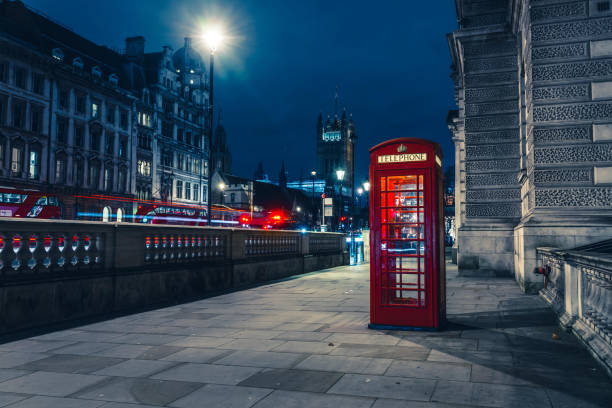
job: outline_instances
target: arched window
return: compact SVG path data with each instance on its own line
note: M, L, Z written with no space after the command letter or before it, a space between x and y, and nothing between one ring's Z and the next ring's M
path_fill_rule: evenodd
M99 78L102 74L102 70L97 66L93 66L91 71L93 75Z
M123 210L122 208L118 208L116 214L116 222L120 223L121 222L123 221Z
M52 51L52 57L56 60L61 62L64 58L64 53L62 49L58 48L54 48Z
M118 84L119 79L118 75L114 73L109 75L109 81L112 85L117 86Z
M109 207L107 206L103 208L102 217L102 221L105 222L109 222L112 215L112 209Z
M28 177L33 180L38 180L40 177L41 150L41 145L35 144L30 147L29 155L28 170Z
M82 59L79 57L75 57L72 63L74 68L76 68L80 70L82 70L84 66Z
M73 160L73 175L74 185L78 187L82 187L83 185L84 177L83 179L84 167L84 162L82 157L78 156L76 156Z
M55 183L66 183L66 173L67 157L63 152L56 155L55 164Z

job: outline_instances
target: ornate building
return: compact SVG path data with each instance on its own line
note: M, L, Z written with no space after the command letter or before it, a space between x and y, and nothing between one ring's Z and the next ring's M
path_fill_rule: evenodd
M345 170L344 186L352 190L352 184L354 167L353 162L353 152L356 136L352 117L347 119L346 111L345 109L340 120L336 114L332 120L329 116L324 124L320 113L317 122L316 144L317 152L317 177L326 181L331 185L337 184L336 173L337 170Z
M183 48L175 53L168 47L157 53L144 54L144 37L127 38L125 52L118 52L96 44L28 8L21 1L0 1L0 184L7 187L29 188L60 195L64 218L85 217L94 219L108 209L118 219L134 211L126 198L157 199L191 203L206 202L206 113L208 94L204 64L187 39ZM103 200L90 198L102 195L116 197Z
M546 246L570 248L612 237L612 9L609 1L525 0L456 0L459 29L448 35L458 111L450 114L448 120L456 151L456 222L458 227L457 260L460 270L513 274L523 290L531 292L539 288L543 280L532 273L536 263L536 248Z

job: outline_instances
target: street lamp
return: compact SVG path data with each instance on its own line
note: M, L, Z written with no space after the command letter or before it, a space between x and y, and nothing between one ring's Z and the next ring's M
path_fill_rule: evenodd
M312 196L311 200L312 202L311 206L312 210L312 224L311 229L313 230L315 229L316 219L315 202L314 198L315 188L315 178L317 174L315 170L311 171L312 183Z
M365 190L366 194L366 206L369 210L369 193L368 195L370 188L370 182L366 180L362 185L363 185L363 189ZM366 220L368 219L366 216Z
M209 48L210 52L209 86L209 100L208 113L209 119L208 156L208 197L207 210L208 212L207 223L210 227L212 219L212 173L213 169L212 160L212 149L213 145L212 141L213 135L213 84L214 62L214 54L223 41L224 37L223 32L219 26L212 26L206 31L203 36Z
M345 170L340 169L336 171L336 175L339 182L340 182L339 191L340 208L339 212L339 216L340 222L341 222L343 210L343 206L342 187L342 182L344 178L345 174ZM339 222L339 226L340 228L340 224Z

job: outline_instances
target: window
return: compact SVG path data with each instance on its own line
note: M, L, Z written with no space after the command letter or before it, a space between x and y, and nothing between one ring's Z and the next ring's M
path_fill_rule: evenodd
M32 76L32 88L33 92L34 92L41 95L44 93L44 79L43 75L37 73L33 73Z
M76 112L81 114L85 114L85 101L86 99L84 95L77 95L76 98Z
M76 125L74 130L75 140L74 144L78 147L83 147L84 145L84 127L80 125Z
M11 173L15 176L19 176L22 170L22 162L23 150L23 146L19 145L16 146L14 145L11 150Z
M64 57L64 52L59 48L54 48L52 51L52 57L56 60L60 62L63 61Z
M138 147L142 149L149 150L151 150L151 135L147 132L139 132L138 135Z
M93 66L91 71L93 76L99 78L100 78L102 74L102 70L97 66Z
M234 203L235 201L235 193L230 193L230 199L231 203Z
M99 184L99 176L100 166L99 162L95 161L91 162L90 161L89 172L89 184L91 188L96 189L98 188Z
M56 158L55 167L55 182L58 183L64 183L66 180L66 159L64 156L60 156Z
M172 114L174 110L173 107L173 103L172 101L165 98L163 98L162 101L162 108L165 113Z
M118 75L114 73L109 75L109 81L112 85L117 86L118 84L119 79Z
M111 165L105 165L104 174L104 190L107 191L111 191L112 189L112 175L113 171L112 167L109 166Z
M127 111L123 110L120 110L120 128L126 130L128 126L128 115Z
M13 124L12 122L13 127L19 128L23 128L25 123L25 116L26 110L25 103L14 101L13 104Z
M115 123L115 106L113 105L107 105L106 114L106 121L110 124L114 125Z
M190 157L188 156L186 156L186 164L185 171L190 172L192 172L192 161Z
M170 167L172 167L173 163L173 154L171 151L165 150L162 154L162 162L163 166Z
M194 158L193 171L195 173L199 175L201 171L201 163L199 159Z
M57 123L56 138L59 143L63 143L63 144L67 143L68 123L66 119L59 119L58 117Z
M191 145L192 143L192 133L190 132L186 132L186 144Z
M94 150L96 151L100 149L100 145L101 133L99 129L95 129L90 131L91 135L90 136L90 150Z
M77 69L82 70L84 66L82 59L79 57L75 57L73 60L73 67Z
M191 183L187 182L185 184L185 199L190 200L191 200Z
M598 12L602 12L609 11L610 9L610 2L608 1L598 1L597 4L597 10Z
M199 184L193 184L193 200L196 201L200 201L199 190Z
M138 124L142 126L151 127L152 127L152 119L150 114L143 112L139 112L138 115Z
M25 89L26 87L26 70L23 68L17 68L16 66L15 71L15 85L20 88Z
M127 156L127 139L121 138L119 144L119 157L124 158L128 157Z
M83 163L83 159L79 157L75 157L74 161L73 162L73 175L74 181L76 186L83 186L83 168L84 164Z
M137 169L138 175L149 177L151 174L151 162L147 160L141 159L140 158L137 162Z
M28 177L34 180L38 180L40 175L40 150L36 148L32 148L30 151L29 166Z
M149 186L145 186L141 185L142 186L137 186L136 193L137 191L137 198L143 200L149 200L151 197L151 191Z
M176 183L176 189L175 194L176 198L182 198L183 185L181 180L177 180Z
M184 170L184 154L180 153L178 155L177 165L177 169L182 170Z
M118 188L119 192L123 192L127 191L127 185L126 187L127 177L127 172L125 169L121 169L119 172Z
M7 82L8 80L8 63L4 61L1 61L0 64L0 82Z
M112 132L105 131L106 135L105 153L111 155L113 154L114 148L114 136Z
M63 110L67 110L68 108L68 91L63 89L59 91L58 102L59 108Z
M7 102L7 98L3 97L0 94L0 125L2 125L5 123L5 119Z
M42 108L41 108L33 106L31 108L31 131L35 133L37 133L41 132L42 128L43 113Z
M96 101L93 101L91 105L91 117L93 118L97 118L99 117L100 109L100 102Z
M173 126L171 123L167 122L163 121L165 122L162 122L162 127L161 132L163 137L170 138L174 137L173 136Z
M5 160L4 162L5 147L6 140L2 137L0 137L0 170L4 168Z
M182 129L178 129L177 132L177 139L179 142L183 142L183 138L184 130Z

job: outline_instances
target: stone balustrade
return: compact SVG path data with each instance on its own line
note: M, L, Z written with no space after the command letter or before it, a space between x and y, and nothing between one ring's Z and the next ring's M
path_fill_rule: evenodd
M540 291L540 295L548 302L559 317L561 325L575 334L612 375L612 258L610 250L612 246L612 240L571 250L562 250L555 248L537 248L538 257L548 270L548 279L547 286Z
M0 221L0 308L3 312L0 318L0 334L26 328L126 311L158 304L184 301L211 293L349 263L344 234L290 231L269 231L245 229L73 221L8 219Z

